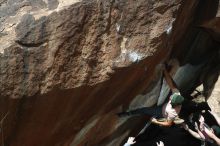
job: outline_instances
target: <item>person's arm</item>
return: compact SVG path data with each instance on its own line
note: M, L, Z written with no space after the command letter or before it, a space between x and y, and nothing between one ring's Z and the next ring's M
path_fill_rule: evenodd
M203 140L200 135L196 132L190 129L187 124L184 124L183 127L186 131L188 131L191 135L197 139L202 140Z
M205 136L203 134L200 130L197 123L195 121L195 129L202 139L205 140Z
M211 137L216 143L218 146L220 146L220 139L215 135L212 137Z
M202 132L199 130L197 131L201 138L201 139L205 140L206 139Z
M173 122L169 120L161 121L156 120L158 119L152 118L151 121L153 123L160 126L164 126L167 127L172 125L173 123Z
M179 92L179 91L176 84L168 72L166 68L164 70L164 76L166 81L168 85L172 91L173 92Z
M210 130L205 127L205 131L209 137L215 141L218 146L220 146L220 139Z
M209 110L210 114L214 115L213 116L216 120L219 126L220 126L220 117L214 112Z
M203 139L201 136L199 136L201 135L196 132L190 129L186 130L194 137L200 140L204 140L204 136Z

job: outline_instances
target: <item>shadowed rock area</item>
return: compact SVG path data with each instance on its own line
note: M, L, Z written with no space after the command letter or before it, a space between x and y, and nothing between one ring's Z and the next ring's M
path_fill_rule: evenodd
M218 79L220 67L220 43L219 8L219 1L201 0L165 0L161 1L145 0L132 1L126 0L36 0L0 0L0 118L2 119L0 144L7 146L119 146L130 134L137 134L145 123L147 117L137 117L129 119L117 117L115 113L125 110L145 106L151 106L155 104L162 104L169 91L162 78L162 63L167 62L172 67L171 72L182 94L189 95L197 88L202 86L202 94L211 101L217 100L218 96L213 97L212 91L216 89L215 84Z

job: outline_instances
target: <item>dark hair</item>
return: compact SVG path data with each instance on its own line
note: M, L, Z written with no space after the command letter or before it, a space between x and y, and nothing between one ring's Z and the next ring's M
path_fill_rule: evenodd
M183 104L173 104L171 103L172 108L174 108L181 105Z
M193 121L198 123L199 121L199 119L201 115L201 113L197 112L195 113L193 113L193 118L192 119Z

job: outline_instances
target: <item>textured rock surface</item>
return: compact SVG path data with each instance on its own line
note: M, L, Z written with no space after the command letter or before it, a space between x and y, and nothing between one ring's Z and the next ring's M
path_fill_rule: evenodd
M26 12L21 10L23 14L17 14L20 9L14 12L19 20L9 17L5 17L4 23L3 33L5 34L1 39L6 41L10 46L1 45L2 57L2 66L12 64L9 69L3 67L2 72L6 75L2 77L3 82L1 90L3 95L14 97L31 96L37 93L44 94L56 87L64 89L74 88L85 85L93 85L109 79L109 74L113 74L115 68L126 66L149 56L153 56L157 50L162 49L161 47L164 39L163 35L174 19L172 15L178 7L178 2L169 3L169 1L155 3L155 2L144 3L146 1L140 1L134 5L133 2L119 1L85 1L74 4L62 10L56 10L51 11L47 5L42 1L43 4L38 3L34 4L34 11L30 1L30 7ZM16 8L23 3L19 2L14 4ZM9 77L10 72L17 75ZM13 25L8 33L9 25ZM168 7L166 10L164 7ZM11 21L17 21L17 23Z
M119 145L126 136L131 133L136 133L137 125L141 126L143 122L140 118L130 119L118 119L115 113L125 109L138 107L146 105L151 106L157 102L161 87L161 68L160 63L168 59L168 55L178 59L181 66L190 63L197 66L193 69L200 73L191 77L194 81L186 88L182 82L184 78L178 81L182 91L189 93L208 78L213 77L207 86L207 92L211 90L218 76L219 46L210 34L206 32L210 27L199 24L209 23L215 19L218 8L218 1L176 0L153 1L145 0L132 1L122 0L100 1L90 0L40 0L36 1L32 0L1 0L0 5L0 96L0 109L2 118L7 114L1 128L4 134L0 141L9 146L76 146L87 145L91 146L102 145ZM206 15L202 15L202 11L210 11ZM218 28L214 34L218 35ZM212 52L208 50L214 48ZM212 93L208 92L207 96Z

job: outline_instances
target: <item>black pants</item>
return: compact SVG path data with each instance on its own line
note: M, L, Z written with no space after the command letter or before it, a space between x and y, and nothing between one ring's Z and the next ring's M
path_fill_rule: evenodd
M182 108L180 114L181 117L188 118L188 116L192 113L199 113L203 110L210 110L210 108L208 104L206 103L208 102L196 103L189 100L185 100L183 104L182 103Z

